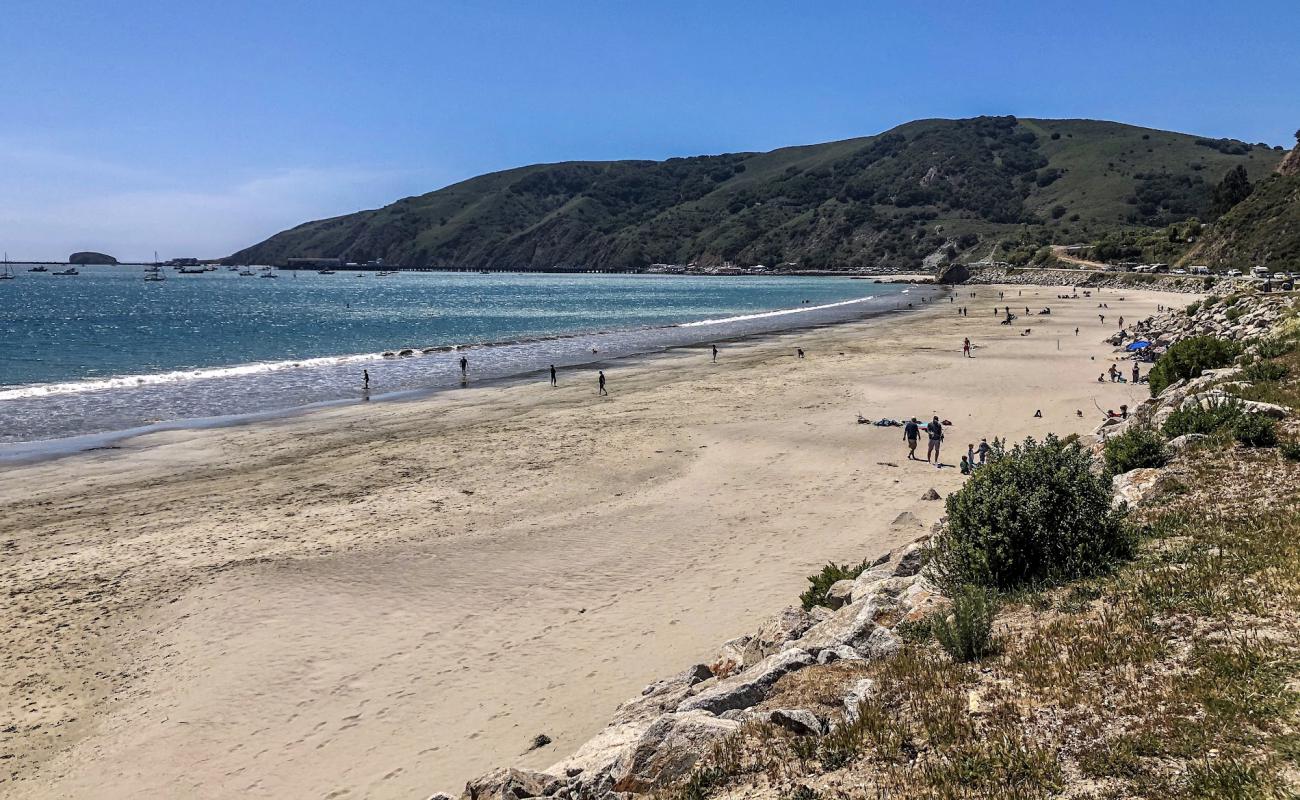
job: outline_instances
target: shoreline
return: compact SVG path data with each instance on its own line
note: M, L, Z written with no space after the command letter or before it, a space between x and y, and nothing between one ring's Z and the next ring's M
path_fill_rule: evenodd
M468 388L464 382L460 385L411 387L361 397L321 400L299 405L222 415L173 418L121 429L91 432L62 437L0 442L0 471L7 466L30 464L100 449L116 449L120 444L143 436L171 431L200 430L252 424L305 415L336 408L358 406L370 403L413 402ZM701 328L708 325L789 316L870 302L877 297L870 296L809 307L796 307L723 318L629 329L616 329L414 349L413 356L401 357L390 351L236 365L199 369L187 373L245 371L255 367L273 367L283 371L302 368L301 362L317 362L369 364L416 358L433 353L470 353L477 350L668 329ZM809 321L767 331L734 333L712 341L719 343L735 343L875 319L904 311L898 308L865 309L857 318ZM636 364L639 360L668 355L704 346L702 341L682 344L650 345L647 349L564 364L564 369L596 369L606 366ZM546 372L544 368L530 367L517 372L474 379L474 387L505 387ZM177 372L116 377L99 381L110 383L135 379L165 377ZM72 381L59 384L38 384L16 388L35 389L96 381ZM924 296L935 299L946 295L937 285ZM113 390L109 388L79 389L75 393ZM188 380L199 381L214 377L193 375Z
M341 408L256 425L145 435L124 448L9 469L0 494L9 509L0 531L14 545L0 557L10 594L1 686L7 706L23 712L5 769L14 797L172 795L207 797L310 795L346 790L354 796L401 797L447 789L502 763L546 768L602 728L613 707L651 680L712 656L712 648L797 599L805 573L912 539L939 516L943 504L919 499L931 487L945 493L961 483L957 471L906 462L898 430L857 424L853 418L937 413L955 421L943 460L953 466L967 440L1091 431L1090 398L1115 406L1146 394L1143 386L1094 383L1110 352L1089 300L1052 301L1052 288L1008 287L1054 314L1023 321L1036 332L1026 337L991 318L997 287L979 286L968 318L941 301L908 314L746 339L711 364L702 345L612 371L608 400L584 383L474 387L417 401ZM1139 320L1169 295L1104 291L1096 294ZM961 359L961 337L972 336L976 359ZM532 737L542 732L553 744L527 752Z

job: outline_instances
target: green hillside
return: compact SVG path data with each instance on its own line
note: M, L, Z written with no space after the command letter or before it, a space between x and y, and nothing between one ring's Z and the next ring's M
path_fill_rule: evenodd
M656 263L796 264L802 269L911 270L970 254L985 255L1000 243L999 255L1032 253L1044 244L1092 239L1117 228L1152 227L1213 215L1211 191L1226 172L1240 163L1254 180L1271 173L1283 154L1267 147L1088 120L1019 120L1013 117L979 117L968 120L917 120L876 136L771 151L649 161L575 162L531 166L485 175L378 209L303 224L229 257L232 263L281 263L290 257L332 257L415 266L530 269L569 268L633 269Z
M1202 243L1187 257L1187 261L1221 267L1247 268L1256 265L1264 265L1277 270L1295 271L1300 268L1300 146L1296 147L1276 173L1257 183L1252 193L1220 218Z

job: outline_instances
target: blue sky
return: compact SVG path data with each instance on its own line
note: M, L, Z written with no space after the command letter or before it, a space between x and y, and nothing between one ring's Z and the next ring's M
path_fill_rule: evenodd
M121 257L221 256L301 221L376 206L480 173L543 160L640 158L765 149L876 133L912 118L987 115L1102 118L1201 134L1289 145L1300 122L1300 2L1272 0L1234 7L1218 2L772 2L440 2L433 0L254 2L5 0L0 31L0 247L16 258L61 258L76 249L99 249Z

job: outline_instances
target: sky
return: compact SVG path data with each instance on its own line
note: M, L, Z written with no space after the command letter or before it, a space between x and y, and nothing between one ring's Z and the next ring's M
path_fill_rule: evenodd
M58 260L77 250L96 250L127 259L223 256L300 222L378 206L491 170L572 159L652 158L767 149L874 134L911 119L989 114L1107 119L1204 135L1291 146L1300 123L1300 1L1267 0L1236 7L1200 0L1125 2L1012 0L982 2L681 2L524 2L412 0L3 1L0 30L0 247L14 259Z

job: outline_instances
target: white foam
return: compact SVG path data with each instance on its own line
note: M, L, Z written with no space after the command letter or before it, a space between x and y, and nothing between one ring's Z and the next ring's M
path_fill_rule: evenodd
M22 386L9 389L0 389L0 401L49 396L76 394L122 388L169 384L202 380L269 373L295 369L374 361L384 359L383 354L376 353L345 356L322 357L190 370L178 370L161 373L121 376L111 378Z
M787 315L838 307L865 302L877 298L869 296L861 298L814 306L807 306L789 309L735 316L724 318L703 320L681 324L677 327L690 327L719 324Z

